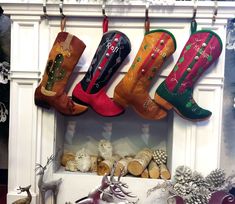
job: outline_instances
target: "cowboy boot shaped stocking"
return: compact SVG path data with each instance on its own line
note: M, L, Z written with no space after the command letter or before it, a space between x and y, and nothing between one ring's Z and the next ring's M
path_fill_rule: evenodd
M171 72L167 77L159 86L156 91L155 97L155 101L160 105L166 109L169 110L173 108L179 115L186 119L194 121L199 121L207 119L213 114L209 111L200 107L193 98L193 87L196 82L199 78L210 66L219 56L222 50L222 43L220 38L217 34L212 31L206 30L202 30L196 32L192 34L184 47L178 60L176 64Z
M176 42L174 36L170 32L163 30L153 30L145 34L144 38L137 54L132 65L124 77L119 83L116 87L114 93L114 100L119 104L124 107L129 105L133 107L135 111L145 119L150 119L157 120L163 118L167 115L166 111L153 101L149 95L149 91L152 79L156 76L157 73L161 68L166 59L173 54L176 48Z
M72 93L72 99L76 102L81 104L85 104L90 106L99 114L103 116L115 116L120 114L124 111L122 107L117 104L111 99L106 95L106 86L110 79L120 66L121 64L131 51L131 47L130 42L126 35L121 32L117 31L110 31L105 33L104 34L100 43L89 68L83 79L76 85Z
M70 34L66 32L59 32L55 40L52 48L49 55L45 71L41 81L38 87L36 88L34 98L36 105L45 108L50 108L51 106L61 113L65 115L76 115L81 113L87 110L86 106L75 104L67 95L65 91L66 85L70 77L70 76L76 65L86 46L82 41L75 36Z

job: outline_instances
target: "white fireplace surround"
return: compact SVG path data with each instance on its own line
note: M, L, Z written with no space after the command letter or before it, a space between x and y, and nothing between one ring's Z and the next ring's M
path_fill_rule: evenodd
M35 163L44 164L49 156L55 152L56 132L58 118L53 110L44 110L34 105L34 91L38 84L44 70L49 51L60 28L59 1L48 1L47 10L49 20L43 19L42 1L27 1L21 0L17 1L3 0L1 5L6 13L10 15L12 21L11 40L10 113L9 158L9 173L7 203L11 203L24 195L16 194L18 186L32 185L31 190L33 198L32 204L39 203L39 198L37 184L37 177L35 173ZM171 173L179 165L186 165L205 174L220 166L221 126L225 54L224 50L220 58L214 63L209 71L204 75L195 88L194 95L195 99L201 106L206 107L214 113L208 121L197 123L189 122L173 114L170 128L171 132L168 139L171 145L168 152L171 162L170 167ZM64 14L68 17L66 31L76 35L86 43L87 47L78 65L79 70L74 73L75 82L72 87L81 79L88 67L102 35L102 16L100 4L79 4L76 0L64 1ZM193 2L175 2L174 5L160 5L150 6L151 29L163 28L169 30L175 35L177 43L177 50L167 64L151 91L151 96L159 84L171 70L179 55L190 33L190 19L192 15L193 7ZM131 1L127 4L115 3L106 5L106 12L110 17L110 29L117 29L124 32L131 39L132 49L129 59L122 68L118 76L107 93L112 97L113 89L128 69L137 51L144 34L144 21L145 5L139 1ZM87 195L90 190L100 184L101 176L54 172L52 168L48 172L48 179L63 178L58 198L58 203L63 204L67 201L73 201ZM199 2L197 15L198 29L211 29L220 35L224 45L226 44L226 28L227 18L234 16L235 5L231 2L218 2L218 13L216 21L212 26L212 19L214 6L214 2ZM139 195L143 204L148 189L156 185L159 180L142 179L140 184L140 178L130 178L122 178L130 187L133 192ZM52 203L52 199L48 198L46 203Z

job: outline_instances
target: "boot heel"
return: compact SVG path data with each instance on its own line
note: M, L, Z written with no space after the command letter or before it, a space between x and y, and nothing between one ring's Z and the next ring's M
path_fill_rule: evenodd
M35 105L36 105L43 108L50 109L51 106L46 102L41 100L35 99L34 102L35 100Z
M124 108L125 108L129 105L128 104L127 100L126 100L121 97L115 92L114 93L114 98L113 96L114 101L120 105Z
M154 99L156 103L160 105L167 110L171 110L173 107L171 104L157 94L156 93Z

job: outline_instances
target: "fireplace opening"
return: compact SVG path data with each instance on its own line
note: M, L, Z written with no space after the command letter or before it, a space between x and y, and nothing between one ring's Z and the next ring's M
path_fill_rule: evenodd
M106 168L111 168L114 161L117 163L121 160L127 158L129 163L132 160L141 152L148 150L150 150L152 153L157 150L167 154L167 160L166 167L170 172L172 160L171 162L173 114L169 114L165 119L157 121L147 120L142 118L138 115L129 107L122 115L115 117L102 117L90 109L84 114L74 117L64 116L58 113L56 114L55 147L55 152L59 150L57 171L56 172L69 174L90 175L102 175L105 173L111 173ZM110 160L105 164L111 166L105 167L100 164L105 160ZM136 176L127 171L126 176ZM147 161L148 163L144 169L148 169L149 161ZM149 175L147 176L139 175L139 177L149 177ZM156 161L152 156L151 160ZM162 178L160 174L158 178Z

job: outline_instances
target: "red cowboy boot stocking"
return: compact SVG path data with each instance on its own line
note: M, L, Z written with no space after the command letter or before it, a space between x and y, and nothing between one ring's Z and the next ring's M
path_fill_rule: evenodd
M203 30L195 32L191 35L180 55L178 61L173 69L166 79L160 84L156 91L155 97L155 101L163 107L169 110L173 108L179 115L186 119L196 121L204 120L210 117L212 113L211 112L200 107L197 104L194 100L192 95L193 93L193 87L196 82L199 78L210 66L219 56L222 50L222 43L220 37L215 33L211 31L207 30Z
M104 34L97 50L89 68L86 74L82 80L78 83L74 89L72 94L72 98L75 102L88 105L92 107L97 113L103 116L115 116L120 114L124 111L122 107L117 104L106 95L106 86L110 79L120 66L129 53L131 49L130 42L126 35L118 31L111 31Z

